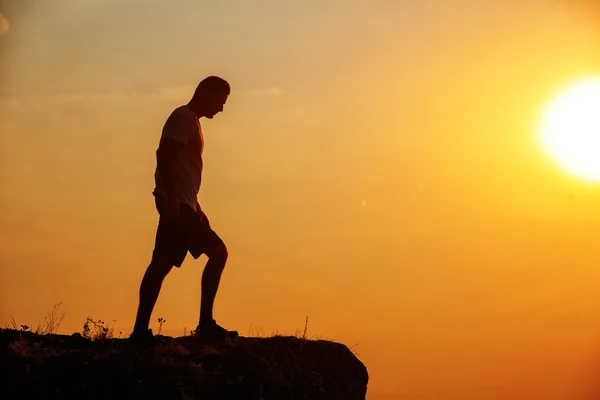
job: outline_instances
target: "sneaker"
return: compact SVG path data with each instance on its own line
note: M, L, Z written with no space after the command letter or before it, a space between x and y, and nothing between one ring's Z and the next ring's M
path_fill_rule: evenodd
M148 329L144 331L133 331L128 340L132 343L143 345L151 345L155 344L156 339L152 332L152 329Z
M202 322L198 325L196 329L195 334L198 338L208 340L219 340L238 337L238 331L230 331L218 325L214 319L212 321L206 322Z

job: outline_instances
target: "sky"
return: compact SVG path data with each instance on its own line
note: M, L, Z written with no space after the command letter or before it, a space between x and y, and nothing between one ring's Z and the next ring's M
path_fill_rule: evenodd
M131 332L137 307L139 284L152 253L157 217L152 196L155 154L164 121L175 107L187 103L200 79L213 74L227 79L233 88L223 114L201 122L205 135L204 172L199 201L230 252L214 310L218 322L245 335L301 332L308 316L308 335L344 343L355 351L370 373L368 399L456 400L588 400L600 398L600 284L600 252L597 241L600 224L600 185L571 176L548 156L540 142L541 115L551 99L572 82L600 74L600 8L593 1L523 0L322 1L141 0L0 0L0 324L38 325L58 302L65 315L59 333L80 332L87 317L108 321L123 338ZM156 334L159 316L166 320L161 332L177 336L197 325L201 276L206 258L188 259L166 279L150 324Z

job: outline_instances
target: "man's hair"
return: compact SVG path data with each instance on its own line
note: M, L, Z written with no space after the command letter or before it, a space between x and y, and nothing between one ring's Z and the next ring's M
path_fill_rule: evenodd
M195 91L194 96L196 98L201 96L207 94L221 93L229 95L230 93L230 87L229 83L225 80L219 77L215 76L209 76L201 81L198 85Z

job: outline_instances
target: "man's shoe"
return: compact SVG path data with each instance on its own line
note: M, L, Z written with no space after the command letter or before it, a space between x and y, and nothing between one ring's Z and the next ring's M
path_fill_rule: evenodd
M218 325L214 319L207 322L202 322L196 327L195 335L199 338L203 340L221 340L234 338L239 336L237 331L230 331Z
M151 345L155 344L156 340L153 334L151 328L144 331L133 331L128 340L132 343L142 345Z

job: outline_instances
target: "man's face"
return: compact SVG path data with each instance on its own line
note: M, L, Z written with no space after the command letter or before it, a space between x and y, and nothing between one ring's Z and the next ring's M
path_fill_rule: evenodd
M223 108L227 100L228 95L224 93L215 93L215 94L208 96L206 106L206 117L211 119L218 113L223 111Z

